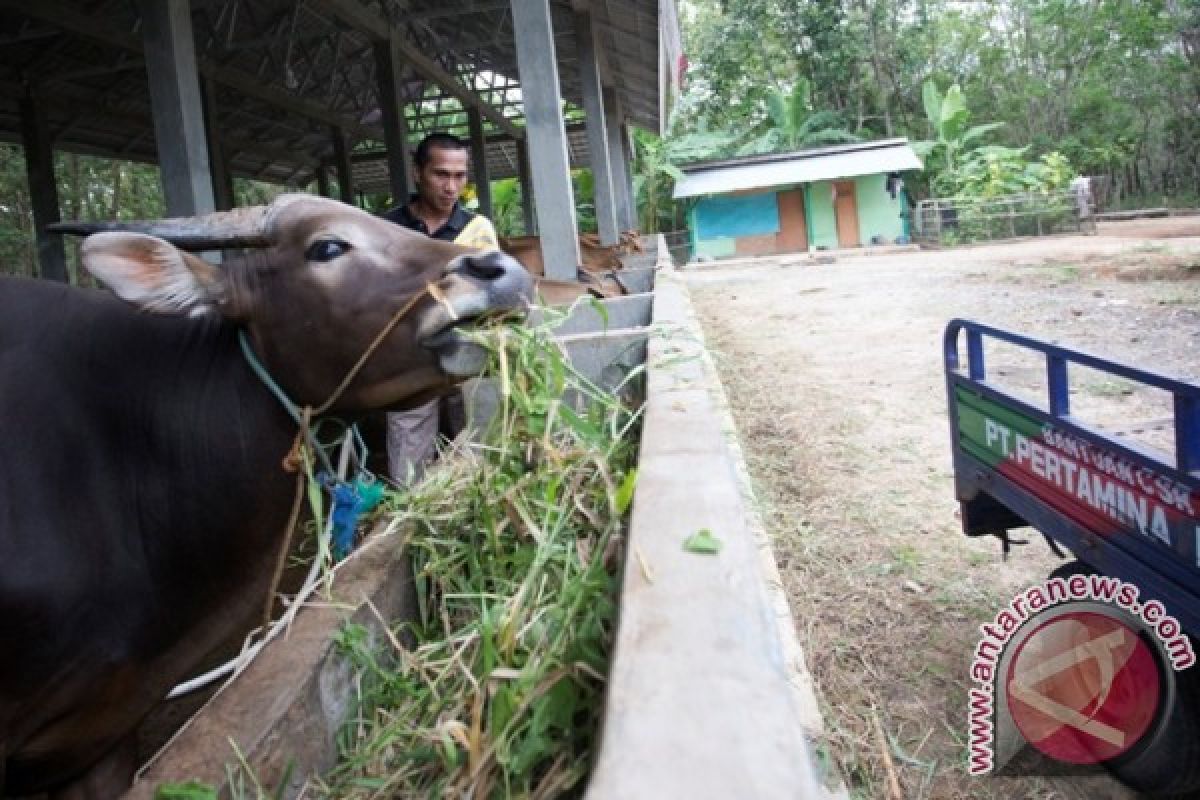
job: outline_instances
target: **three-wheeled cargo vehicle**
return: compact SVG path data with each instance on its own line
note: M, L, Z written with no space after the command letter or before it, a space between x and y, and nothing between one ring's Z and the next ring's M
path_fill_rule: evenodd
M1191 637L1200 637L1200 385L975 322L955 318L945 327L943 350L956 490L964 533L969 536L997 535L1008 553L1014 529L1031 527L1041 532L1056 554L1068 549L1074 558L1055 571L1053 576L1108 575L1137 589L1128 593L1134 612L1148 607L1166 610L1182 629L1180 638L1191 653ZM1161 686L1152 723L1131 749L1103 764L1124 782L1147 793L1175 795L1200 789L1200 666L1179 670L1159 637L1154 646ZM1156 425L1165 434L1173 434L1173 453L1158 450L1127 435L1103 429L1072 412L1072 374L1082 373L1081 366L1095 370L1112 380L1161 390L1171 398L1171 416ZM1045 396L1038 402L1007 383L999 370L989 371L988 356L1003 348L1044 363ZM1156 638L1145 619L1129 616L1143 625L1139 633L1148 643ZM1078 680L1097 682L1094 671ZM1108 687L1100 686L1092 695L1101 695Z

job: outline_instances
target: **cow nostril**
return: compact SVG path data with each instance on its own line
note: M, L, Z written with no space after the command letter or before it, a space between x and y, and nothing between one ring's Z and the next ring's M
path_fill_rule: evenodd
M502 260L491 256L483 256L467 259L466 272L472 277L485 281L497 281L505 275L506 270Z

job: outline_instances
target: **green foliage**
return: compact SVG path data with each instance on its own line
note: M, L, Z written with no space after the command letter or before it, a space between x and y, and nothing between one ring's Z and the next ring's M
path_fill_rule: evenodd
M522 194L519 180L514 177L491 182L492 202L492 222L499 236L511 237L525 233L522 209Z
M681 8L690 67L673 135L720 129L762 136L761 128L779 107L779 92L805 78L811 88L811 108L841 115L841 128L863 138L896 135L927 141L934 167L958 162L958 151L985 144L1026 150L1030 163L1044 164L1040 157L1055 150L1083 174L1109 176L1114 207L1130 194L1177 206L1200 182L1200 0L1020 0L968 3L951 0L694 0ZM916 175L908 187L920 194L944 194ZM958 86L945 95L933 93L936 86Z
M860 137L842 128L842 122L839 113L828 111L813 112L811 87L807 79L799 77L789 93L776 88L769 88L766 100L767 116L757 135L738 149L738 155L749 155L792 151L815 146L859 141Z
M217 800L219 794L214 786L197 781L189 781L177 783L162 783L155 789L154 800Z
M1030 188L1029 179L1033 176L1024 156L1028 148L1017 149L1000 146L985 146L963 154L952 175L954 196L973 197L996 197L1020 193Z
M0 269L3 273L30 276L36 274L36 259L33 246L33 226L32 213L25 175L26 171L22 148L11 145L0 145L0 180L4 188L4 195L0 197L0 259L3 265Z
M652 134L639 130L634 133L635 155L633 186L639 214L639 230L644 233L671 230L681 227L678 217L679 212L672 198L674 182L682 178L682 173L672 162L670 143Z
M164 211L157 166L58 152L55 156L55 171L61 218L70 220L141 219L162 217ZM33 276L37 274L32 207L28 188L23 150L15 145L0 144L0 260L0 273ZM78 239L66 243L69 278L76 283L89 283L89 278L78 269Z
M968 128L970 114L958 84L951 85L944 94L940 93L934 81L927 79L922 90L923 106L928 124L934 138L913 142L914 149L924 160L926 176L935 195L954 196L966 191L968 185L975 191L982 183L996 189L1003 184L1011 185L1016 192L1015 178L1011 173L1024 150L996 147L969 152L967 148L989 133L1002 127L1004 123L989 123Z
M700 131L698 132L669 137L665 144L665 155L672 164L682 164L724 158L732 152L739 138L737 134L723 131Z
M573 169L571 173L576 210L576 219L579 232L595 233L597 229L594 194L595 190L594 176L591 169Z
M841 127L840 115L826 111L814 112L811 107L811 89L807 80L800 77L788 93L771 87L761 94L764 113L758 125L746 130L710 130L704 121L691 132L679 132L664 139L642 132L635 135L635 166L634 187L638 205L641 230L646 232L675 230L683 227L684 206L671 200L674 183L682 177L679 165L695 162L739 156L790 151L827 144L857 141L859 137Z
M359 702L340 737L342 758L321 795L348 800L373 797L471 797L482 798L577 796L588 771L600 719L608 655L616 622L617 553L632 487L639 415L577 374L544 329L507 328L488 338L500 390L500 409L484 444L448 460L412 491L391 499L391 526L404 532L413 567L419 618L382 642L373 642L363 626L344 627L335 644L356 668ZM387 646L403 636L412 636L412 647Z
M984 136L1003 127L1003 123L987 123L969 127L970 114L959 86L955 83L943 95L931 79L923 86L923 107L934 138L913 143L914 148L924 160L926 177L933 193L941 197L992 198L1032 191L1043 192L1065 189L1076 175L1067 157L1057 151L1046 153L1037 161L1027 161L1028 146L1017 148L998 145L984 145L979 142Z

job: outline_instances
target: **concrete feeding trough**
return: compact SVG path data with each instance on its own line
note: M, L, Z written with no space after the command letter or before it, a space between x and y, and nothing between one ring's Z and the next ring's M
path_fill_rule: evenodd
M601 387L636 387L646 405L619 606L619 620L594 768L586 792L587 800L629 800L639 798L817 798L845 796L834 775L818 775L811 745L822 737L822 725L769 544L759 519L721 385L708 355L682 279L674 271L662 237L656 237L619 273L630 295L576 305L556 333L576 368ZM271 642L239 678L214 697L142 772L126 797L149 800L160 783L195 779L228 790L226 765L235 762L234 744L262 785L274 788L286 780L282 795L294 798L307 778L335 766L336 738L353 698L351 667L334 649L334 636L348 620L362 625L381 642L385 621L414 616L411 580L405 556L386 539L374 539L336 570L333 602L302 610L289 633ZM471 425L481 425L495 407L495 387L477 380L466 389ZM683 549L684 540L701 529L709 529L723 544L718 555L699 555ZM642 364L646 373L633 382L625 378Z

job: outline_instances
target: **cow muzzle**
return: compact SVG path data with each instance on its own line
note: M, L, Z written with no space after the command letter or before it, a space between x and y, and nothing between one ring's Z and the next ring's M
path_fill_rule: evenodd
M456 258L446 268L446 279L453 287L435 306L436 312L420 324L419 343L436 354L441 369L447 374L456 377L469 377L482 371L487 362L487 350L465 332L484 319L511 314L524 314L533 297L533 279L521 264L508 255L498 251L464 254Z

